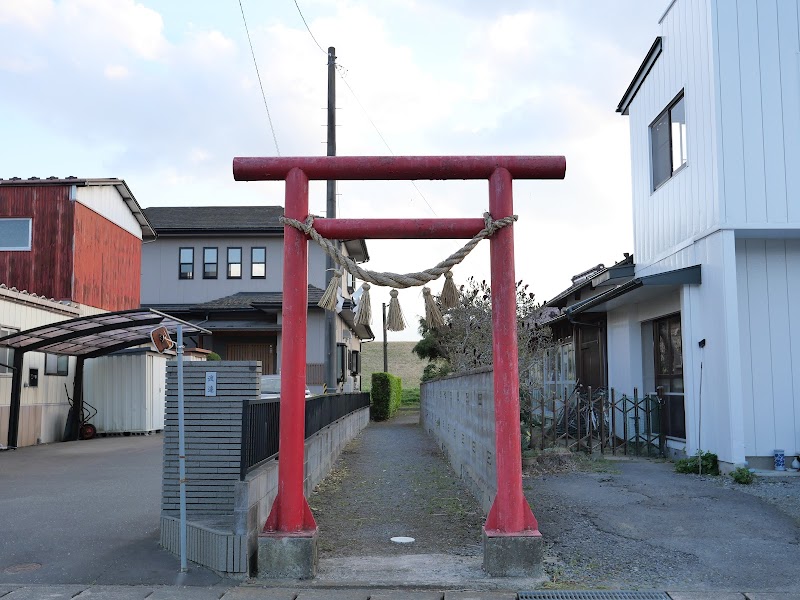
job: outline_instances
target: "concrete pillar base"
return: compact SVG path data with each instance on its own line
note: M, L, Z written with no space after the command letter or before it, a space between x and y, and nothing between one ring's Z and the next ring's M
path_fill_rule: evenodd
M490 535L483 529L483 569L491 577L519 577L536 578L543 576L543 539L540 534L532 535Z
M318 563L318 537L316 529L313 533L306 533L289 535L282 533L260 533L258 539L258 558L257 562L258 570L257 579L311 579L315 577Z

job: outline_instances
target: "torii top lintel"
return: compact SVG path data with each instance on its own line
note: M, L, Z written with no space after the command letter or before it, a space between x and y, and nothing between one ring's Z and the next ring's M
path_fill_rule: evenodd
M310 180L407 180L426 179L433 180L456 179L489 179L498 168L506 169L513 179L564 179L567 162L563 156L330 156L320 157L238 157L233 159L233 174L236 181L253 181L284 180L293 168L300 168Z

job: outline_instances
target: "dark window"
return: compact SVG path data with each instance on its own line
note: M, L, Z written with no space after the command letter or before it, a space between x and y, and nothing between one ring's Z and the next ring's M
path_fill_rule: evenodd
M347 287L348 289L351 293L356 289L357 285L357 281L356 277L352 274L346 271L347 275Z
M347 346L344 344L337 344L337 353L336 357L337 361L337 382L344 382L346 378L347 360Z
M266 278L266 247L253 247L251 250L251 278Z
M0 374L12 374L13 372L11 368L10 368L13 363L14 357L14 349L0 346L0 370ZM0 337L4 337L18 332L18 330L0 326ZM7 367L2 365L8 365Z
M194 279L194 249L189 247L183 247L179 249L179 279Z
M47 353L45 359L45 375L68 376L69 357L60 355L51 354Z
M32 222L30 218L0 218L0 250L5 251L27 251L31 250L31 238Z
M237 279L242 277L242 247L229 247L227 250L227 278Z
M216 279L218 275L218 249L215 247L207 247L203 249L203 279Z
M361 372L361 360L359 351L352 351L351 354L350 366L350 370L351 374L356 375Z
M653 191L667 180L687 162L687 150L685 109L683 91L679 96L660 114L650 127L651 154L652 168L652 185Z
M662 425L664 432L667 436L682 439L686 439L684 400L681 324L680 313L654 321L655 386L659 388L664 399L664 414L662 418Z

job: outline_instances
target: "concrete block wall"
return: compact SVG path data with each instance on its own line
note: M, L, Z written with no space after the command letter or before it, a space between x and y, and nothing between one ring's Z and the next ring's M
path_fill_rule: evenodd
M487 514L496 494L495 431L493 372L492 368L484 368L465 373L422 383L420 392L421 402L420 422L424 430L435 439L449 460L453 468L480 502Z
M233 514L235 489L240 475L241 452L242 408L244 399L258 398L260 393L260 361L194 361L184 363L184 406L185 426L187 518ZM167 366L167 385L162 494L162 515L179 517L179 478L177 392L177 361L170 361ZM217 372L217 395L212 398L205 395L206 372Z

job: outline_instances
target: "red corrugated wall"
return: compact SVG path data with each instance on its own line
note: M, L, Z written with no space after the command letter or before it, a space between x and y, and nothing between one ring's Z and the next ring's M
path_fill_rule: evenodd
M140 306L141 259L141 240L108 220L80 204L75 202L74 287L74 301L112 311L136 308Z
M0 217L32 217L32 250L27 252L11 251L0 251L0 282L16 288L60 300L71 299L73 254L72 245L74 227L73 204L69 199L70 186L54 186L24 187L0 187Z

